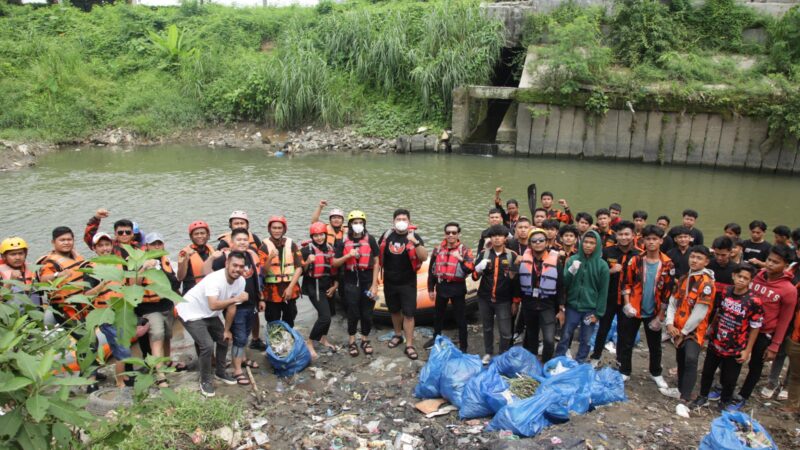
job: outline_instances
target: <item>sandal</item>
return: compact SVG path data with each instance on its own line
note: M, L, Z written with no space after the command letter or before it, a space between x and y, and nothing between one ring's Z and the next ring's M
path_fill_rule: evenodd
M416 360L418 359L418 355L414 346L406 346L404 353L405 353L408 358L412 360Z
M395 334L390 340L388 343L388 347L390 348L394 348L398 346L402 343L404 342L404 337L399 335Z
M352 357L357 357L359 354L358 346L354 343L350 343L348 346L349 351L349 355Z
M258 363L252 360L246 359L243 363L243 365L252 369L259 369L260 367Z
M373 349L371 345L369 340L362 340L361 343L361 347L364 352L364 354L368 356L373 354Z
M241 374L233 374L233 378L236 380L237 384L241 386L245 386L250 385L250 381L248 376L243 373L239 373Z
M183 363L179 361L169 361L166 365L168 366L166 367L174 368L176 372L180 372L187 371L188 367Z
M154 383L156 384L158 388L169 388L169 384L167 379L165 378L163 378L158 380Z

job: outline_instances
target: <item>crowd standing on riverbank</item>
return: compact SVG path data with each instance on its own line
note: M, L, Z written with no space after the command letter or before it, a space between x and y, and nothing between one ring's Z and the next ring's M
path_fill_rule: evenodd
M749 239L742 239L742 226L730 222L706 248L695 209L683 210L681 224L672 228L669 216L658 216L655 224L648 224L649 213L636 209L626 221L621 204L574 214L566 201L544 191L530 218L521 214L517 200L501 201L502 189L497 187L487 226L474 249L461 240L461 227L455 220L444 225L441 240L429 247L417 232L408 209L395 209L391 228L372 235L367 229L367 213L357 210L330 209L327 223L319 220L328 204L324 199L313 213L307 235L304 224L291 240L285 216L268 217L266 239L255 235L246 211L232 211L228 230L211 246L212 229L203 219L188 224L188 240L174 264L166 255L146 262L142 270L159 269L185 301L177 304L148 289L135 311L148 332L138 341L142 353L168 357L176 317L194 340L199 363L201 394L214 396L214 379L229 384L250 385L243 368L259 366L247 353L264 350L259 313L269 322L281 320L293 327L299 298L306 296L319 314L305 344L315 360L319 351L346 353L353 358L374 353L371 338L373 314L381 282L394 333L386 345L401 350L412 361L420 357L413 338L418 297L417 274L427 265L427 294L436 307L434 335L441 335L448 304L458 329L458 346L467 352L466 296L469 279L477 283L477 301L482 323L484 364L518 342L545 361L568 353L577 331L577 360L599 366L609 333L617 331L616 367L626 380L631 374L632 349L642 328L648 346L650 376L662 394L679 400L678 409L698 408L718 399L720 409L740 410L755 391L766 362L772 362L769 378L758 394L786 401L786 411L800 414L800 313L796 305L800 282L800 229L782 225L773 228L774 243L767 242L768 225L759 219L749 222ZM57 290L45 293L30 292L31 301L51 310L58 325L84 320L90 308L104 308L119 293L80 270L95 263L77 253L72 229L61 225L52 230L52 251L36 260L36 272L29 268L27 243L18 236L0 242L0 276L22 290L36 282L56 282ZM100 208L86 224L82 240L98 255L128 256L127 247L164 251L166 243L159 232L144 233L133 220L121 219L113 223L113 235L99 230L110 211ZM127 382L121 361L132 355L113 325L100 326L116 361L116 380L119 387ZM338 298L346 308L348 342L341 348L327 338ZM662 345L675 345L678 371L678 387L670 387L662 375ZM94 297L92 306L69 300L80 293ZM150 281L141 275L125 282L146 287ZM740 371L747 364L747 375L736 393ZM783 382L781 377L786 359L790 364ZM700 395L693 395L699 371ZM172 362L177 371L187 369L182 363ZM232 371L226 370L229 346ZM697 367L705 346L703 368ZM156 383L168 387L166 377ZM74 288L82 280L86 289Z

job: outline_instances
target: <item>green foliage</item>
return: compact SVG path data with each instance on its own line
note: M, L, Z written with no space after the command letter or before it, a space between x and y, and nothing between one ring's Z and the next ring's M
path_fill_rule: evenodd
M358 132L363 135L390 138L405 134L413 134L420 125L425 125L434 132L446 128L446 122L443 116L436 118L428 118L418 104L408 100L410 96L400 94L396 97L384 98L375 97L368 99L366 107L359 120Z
M609 103L610 101L608 95L602 91L593 91L585 102L585 110L592 115L602 117L606 115L609 109Z
M741 51L744 47L742 36L743 30L753 25L757 20L754 10L738 3L734 0L707 0L690 19L693 30L697 37L697 41L702 47L725 51Z
M800 81L800 6L794 6L782 17L773 24L769 29L770 40L769 49L769 55L771 64L779 71L791 76L796 80Z
M182 64L193 58L197 58L199 54L197 48L187 48L186 37L186 33L178 28L174 23L168 26L164 35L151 31L148 33L153 53L163 61L159 67L163 69L177 69Z
M658 0L624 0L617 3L617 13L611 23L611 34L610 39L615 51L617 59L627 65L635 65L648 62L653 63L659 60L660 56L665 53L679 48L685 43L686 31L682 23L676 19L666 6Z

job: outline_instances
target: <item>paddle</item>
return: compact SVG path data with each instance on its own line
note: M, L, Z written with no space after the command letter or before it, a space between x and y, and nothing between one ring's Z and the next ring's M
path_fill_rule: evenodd
M528 201L528 205L531 212L531 219L534 214L534 210L538 207L536 206L537 202L537 192L536 185L537 184L533 183L528 186L527 191Z

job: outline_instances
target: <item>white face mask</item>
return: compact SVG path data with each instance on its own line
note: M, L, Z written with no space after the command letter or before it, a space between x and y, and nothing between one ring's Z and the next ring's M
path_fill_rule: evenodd
M364 225L359 223L352 225L352 229L354 233L359 234L363 232L364 230Z
M395 230L402 232L406 231L408 228L409 223L406 221L399 221L394 224Z

